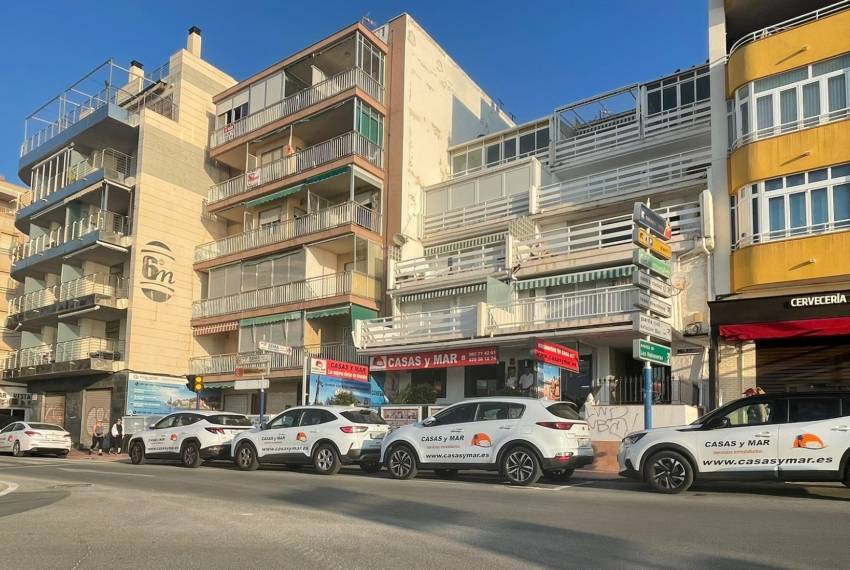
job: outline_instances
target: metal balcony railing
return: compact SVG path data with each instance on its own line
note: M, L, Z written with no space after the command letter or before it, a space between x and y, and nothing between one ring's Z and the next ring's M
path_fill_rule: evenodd
M361 348L385 346L423 342L430 342L474 337L476 333L477 313L477 306L466 306L435 311L405 314L388 317L358 321Z
M129 234L129 217L106 211L102 211L76 221L69 226L57 228L24 243L15 248L12 254L13 263L45 252L50 249L98 231L103 232L105 237L112 235L121 237Z
M505 268L505 244L504 240L461 248L453 251L436 253L399 262L395 266L395 282L397 286L434 279L443 279L478 273L488 274Z
M528 261L592 250L600 250L610 247L631 243L634 223L631 214L546 230L531 238L514 240L514 259L521 261ZM674 236L682 235L699 230L700 207L698 202L690 202L662 208L656 208L657 212L669 220Z
M12 372L11 376L19 375L22 369L48 364L94 358L111 361L119 361L123 359L123 341L93 337L85 337L83 338L21 349L7 354L4 363L4 370Z
M730 151L755 141L760 140L815 127L835 121L842 120L850 118L850 106L839 109L836 109L828 112L784 123L774 125L770 127L759 129L755 129L736 138L733 142Z
M425 216L423 222L424 235L431 235L445 230L461 228L465 226L527 213L529 202L529 194L524 192L481 202L467 207L459 208Z
M711 156L710 147L695 150L655 159L641 163L597 173L541 187L539 191L539 206L543 209L564 205L571 205L613 197L624 197L629 193L677 183L685 183L696 180L705 179Z
M518 300L502 305L488 305L487 327L489 334L507 334L515 332L567 327L571 322L581 319L590 319L596 317L603 317L635 311L638 289L631 286L625 286L593 290L587 292L558 294Z
M370 75L360 68L355 67L342 72L314 85L287 97L277 103L251 114L240 120L220 128L213 132L210 138L210 148L214 148L309 107L355 87L359 87L380 103L384 101L384 87Z
M380 214L355 202L345 202L316 211L307 213L299 218L272 223L249 231L197 246L195 250L194 261L199 262L278 243L347 224L356 224L379 234L381 226Z
M192 318L202 318L241 312L247 310L278 306L347 294L356 295L376 300L380 294L380 282L373 277L357 272L348 272L331 274L216 298L197 301L192 304Z
M784 241L802 237L842 231L846 231L850 230L850 220L839 220L824 223L770 231L761 232L757 234L753 234L740 237L732 246L733 250L757 244Z
M13 315L48 306L54 303L78 298L93 294L103 298L121 299L127 297L127 280L120 276L100 273L87 275L77 279L41 289L10 299L8 306L8 314Z
M383 168L383 149L359 133L351 131L260 167L212 186L207 199L210 204L242 193L252 189L317 167L347 156L358 155L378 168Z
M596 405L640 405L644 402L643 379L640 375L629 377L616 377L600 378L592 380L592 391ZM696 406L700 405L700 384L688 379L662 377L652 378L653 404L678 404Z
M320 358L363 364L368 362L368 358L357 356L354 346L349 343L328 343L319 345L298 346L292 347L292 353L288 355L270 353L271 360L270 365L271 370L301 369L304 364L305 357ZM189 361L189 372L195 374L208 375L233 373L238 363L238 357L257 353L251 352L238 354L234 353L192 358Z

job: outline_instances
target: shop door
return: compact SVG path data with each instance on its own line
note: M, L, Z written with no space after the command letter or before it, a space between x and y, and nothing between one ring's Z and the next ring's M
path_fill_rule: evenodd
M249 394L229 394L224 396L224 411L245 414L249 414Z
M55 424L65 428L65 394L46 394L44 398L42 421L45 423Z
M83 441L90 441L95 425L98 420L103 422L104 434L110 433L111 424L111 389L104 389L102 390L86 390L84 396L84 436L80 436Z
M756 347L756 363L757 385L769 393L777 393L819 390L850 390L850 337L839 337L805 340L801 339L774 341L758 341Z

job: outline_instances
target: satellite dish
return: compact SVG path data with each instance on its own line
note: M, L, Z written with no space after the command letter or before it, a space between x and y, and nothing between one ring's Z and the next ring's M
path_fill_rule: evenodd
M409 238L403 234L399 233L393 234L393 242L395 246L400 247L404 246L409 240Z

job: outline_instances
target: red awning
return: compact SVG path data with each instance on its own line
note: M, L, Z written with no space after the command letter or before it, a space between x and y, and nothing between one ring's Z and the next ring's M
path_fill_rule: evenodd
M720 325L720 335L726 340L743 341L788 338L833 336L840 335L850 335L850 316L840 318L814 319L768 323L760 323L729 325Z

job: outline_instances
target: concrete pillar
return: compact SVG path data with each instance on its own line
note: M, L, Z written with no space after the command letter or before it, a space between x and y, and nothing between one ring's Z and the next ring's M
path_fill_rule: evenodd
M196 26L192 26L188 31L186 50L201 59L202 40L201 33L201 29Z

